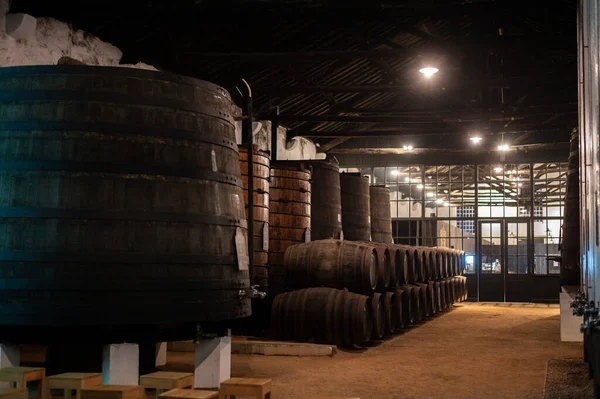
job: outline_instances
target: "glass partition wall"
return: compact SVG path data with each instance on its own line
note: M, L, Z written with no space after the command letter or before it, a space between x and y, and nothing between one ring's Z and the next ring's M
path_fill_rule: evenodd
M521 276L557 276L560 271L556 258L559 254L567 169L567 163L539 163L505 164L454 165L407 165L387 167L358 168L341 168L341 172L360 172L369 177L371 184L385 184L390 188L393 232L395 242L404 244L454 247L465 251L466 273L476 276L484 274L506 274L511 278ZM501 251L502 265L498 265L495 259L489 262L480 260L483 253L488 259L494 251Z

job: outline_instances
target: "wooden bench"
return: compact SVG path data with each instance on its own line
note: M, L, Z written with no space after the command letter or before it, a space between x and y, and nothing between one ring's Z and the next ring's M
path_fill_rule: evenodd
M252 397L258 399L271 399L271 392L272 384L271 379L247 378L231 378L221 383L219 394L219 399L227 399L228 397L243 396Z
M158 398L167 399L217 399L220 394L216 391L185 389L178 388L162 393Z
M0 388L0 399L28 399L28 392L27 388Z
M46 377L46 389L44 393L44 399L51 399L51 389L60 389L64 390L64 399L70 399L71 397L72 390L76 390L75 399L81 399L81 389L90 388L98 386L102 384L102 373L76 373L70 372Z
M113 385L101 385L96 387L81 389L81 399L144 399L144 394L143 387L139 386Z
M27 389L27 382L38 382L38 387L39 397L41 397L45 391L45 368L39 367L8 367L0 369L0 381L9 382L17 388L23 388Z
M183 388L192 387L194 383L194 374L192 373L160 371L140 376L140 385L147 389L155 389L157 393L178 388Z

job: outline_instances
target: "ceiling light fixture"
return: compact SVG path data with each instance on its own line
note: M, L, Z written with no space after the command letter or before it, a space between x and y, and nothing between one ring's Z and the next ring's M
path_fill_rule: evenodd
M419 72L423 74L426 78L430 78L439 71L438 68L432 67L426 67L419 70Z
M476 136L475 136L468 138L475 144L477 144L482 141L482 137Z
M501 139L501 143L498 147L498 150L501 151L508 151L509 149L509 145L504 143L504 133L502 133Z
M499 173L501 173L503 170L503 168L498 166L499 167L496 167L494 168L494 172Z
M413 150L413 146L411 145L404 145L403 148L403 150L407 151L411 151Z

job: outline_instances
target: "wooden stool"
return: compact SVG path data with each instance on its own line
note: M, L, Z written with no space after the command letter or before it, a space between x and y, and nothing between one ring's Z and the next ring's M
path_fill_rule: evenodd
M16 388L27 388L27 382L37 381L39 385L38 388L40 398L45 391L45 368L37 367L8 367L0 369L0 381L7 381L15 384Z
M81 390L81 398L84 399L144 399L143 391L143 387L139 386L111 385L101 385L96 387L86 388Z
M176 388L163 393L158 398L171 399L217 399L220 394L216 391L198 390L190 389L186 389Z
M219 399L226 399L229 397L235 397L236 395L243 396L250 396L259 399L271 399L271 379L247 378L231 378L221 383L219 394Z
M28 392L27 388L0 388L0 399L28 399Z
M64 390L64 399L70 399L72 390L76 390L76 399L81 399L81 390L87 388L95 387L102 384L102 373L64 373L47 377L46 378L46 387L44 399L50 399L52 395L51 394L51 389L60 389Z
M192 387L194 382L194 374L192 373L160 371L140 376L140 385L145 388L155 389L158 394L166 390L171 390L177 388L181 388Z

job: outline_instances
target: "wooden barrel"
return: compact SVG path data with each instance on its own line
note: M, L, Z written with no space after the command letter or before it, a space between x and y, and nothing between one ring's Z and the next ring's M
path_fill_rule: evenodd
M402 269L404 274L404 278L400 281L400 285L408 284L414 282L415 280L416 271L412 254L412 247L408 246L399 245L397 246L403 253L402 259L403 263L403 267Z
M312 178L312 202L311 235L313 240L331 239L329 238L339 239L342 228L342 211L339 166L338 161L335 158L324 161L309 161L313 169Z
M391 335L396 331L396 327L398 322L398 306L395 292L391 291L386 291L388 292L383 293L383 308L385 324L385 335Z
M448 253L446 248L442 247L436 247L437 250L440 256L441 265L440 266L441 278L445 278L448 277Z
M404 308L406 299L404 290L398 287L394 289L396 301L396 307L395 311L397 315L396 318L397 322L395 331L398 332L407 327L409 323L406 316L404 312Z
M431 311L433 303L433 292L430 287L427 283L417 283L415 284L421 288L420 296L421 298L421 303L422 317L425 318L433 316Z
M32 332L37 341L51 339L52 332L64 340L63 329L88 325L92 333L86 339L104 338L102 327L114 332L126 326L153 326L234 319L250 315L250 300L240 297L239 290L248 287L247 255L243 250L247 237L239 159L229 93L220 87L204 81L156 71L71 65L1 67L0 71L1 110L0 142L0 222L3 239L0 244L0 338L25 343L28 339L24 326L35 326ZM236 233L240 244L236 252Z
M434 304L436 312L440 312L444 309L443 305L442 288L441 284L442 285L440 281L435 281L434 284Z
M439 248L435 248L431 251L433 251L435 258L435 276L436 274L435 280L438 280L442 278L443 258L442 254Z
M273 301L271 315L271 325L277 339L340 345L358 345L366 342L370 339L373 322L371 318L369 297L342 290L321 287L306 289L284 293L276 296Z
M396 285L399 286L407 283L408 279L408 273L409 275L408 269L409 265L408 256L408 252L404 246L394 245L397 252L397 261L398 261L396 269Z
M367 176L363 176L359 173L341 173L340 177L342 212L342 222L344 239L359 241L370 241L371 230L370 227L370 205L369 184Z
M445 280L441 280L439 281L440 285L440 301L441 309L444 310L448 308L447 297L446 293L447 293L446 281Z
M411 286L413 291L413 295L416 296L416 306L412 309L418 311L413 315L414 323L422 321L425 317L426 298L426 294L417 283Z
M430 277L429 274L428 255L428 251L427 247L417 247L418 249L418 253L420 261L421 277L422 278L418 281L424 282L428 281Z
M434 249L427 249L426 253L427 261L427 265L429 277L429 280L437 280L439 277L437 271L437 251Z
M451 284L447 277L443 282L444 282L444 287L445 289L444 294L445 298L446 306L447 309L451 307L452 303L451 298Z
M390 189L384 185L374 185L370 187L370 211L371 233L371 241L389 244L393 243L390 200Z
M438 296L436 290L436 286L434 281L430 281L426 284L428 285L428 290L430 301L428 304L429 313L430 317L433 317L437 311L438 308L436 303L438 299Z
M458 250L452 250L452 276L457 276L458 274L459 264L458 266L459 260Z
M403 268L404 266L403 259L404 253L398 246L394 245L386 245L390 253L390 278L389 285L390 289L397 286L404 278L403 276L404 272Z
M295 289L316 286L323 286L342 289L346 288L353 292L362 293L369 295L375 290L378 279L378 256L377 249L367 243L329 239L289 246L286 250L284 261L285 269L285 285Z
M269 257L269 294L275 295L287 289L285 285L284 260L284 253L289 246L311 241L310 225L311 221L311 173L307 165L301 162L282 162L271 163L270 202Z
M419 292L414 288L419 288L409 284L407 284L400 287L403 291L404 300L403 305L403 313L406 327L407 325L416 323L420 316Z
M411 284L417 281L421 278L420 267L420 262L418 252L415 247L409 246L405 247L407 252L408 266L408 272L407 283Z
M426 276L425 275L425 270L424 270L426 259L424 251L421 247L412 247L412 254L415 270L416 271L415 278L415 282L421 282L425 281Z
M391 267L392 269L390 258L391 257L390 252L387 246L385 245L374 243L369 243L369 245L373 246L377 254L377 276L376 291L382 292L388 288L390 284L391 276Z
M371 299L371 318L373 326L371 335L371 339L376 340L382 339L385 334L385 319L384 310L383 295L380 293L374 293Z
M268 271L267 267L268 263L269 215L270 157L266 152L259 150L255 150L253 157L254 181L254 245L254 284L263 287L268 287ZM244 199L246 215L249 215L248 206L248 149L243 146L239 146L240 160L240 166L244 192Z
M453 277L449 277L447 280L448 291L449 299L449 303L453 305L456 301L456 294L455 290L456 288L455 286Z

